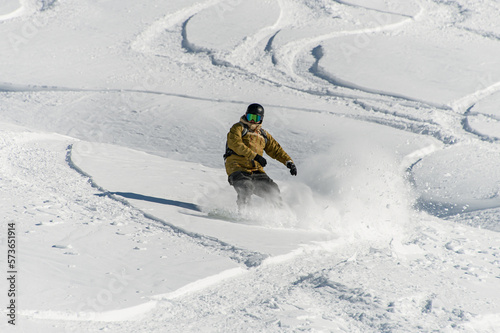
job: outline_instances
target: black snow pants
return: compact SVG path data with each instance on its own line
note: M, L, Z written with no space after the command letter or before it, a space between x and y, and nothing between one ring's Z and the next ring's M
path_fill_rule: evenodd
M237 193L237 204L240 209L246 206L250 203L252 194L256 195L270 201L273 205L280 206L282 203L279 187L267 174L259 172L251 173L240 171L231 174L228 179L229 183L234 187Z

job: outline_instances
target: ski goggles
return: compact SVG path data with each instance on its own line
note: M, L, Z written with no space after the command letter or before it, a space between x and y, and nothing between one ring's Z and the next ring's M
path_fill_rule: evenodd
M246 115L246 119L250 122L253 121L257 123L258 123L262 120L262 116L260 115L254 114L250 114L250 113Z

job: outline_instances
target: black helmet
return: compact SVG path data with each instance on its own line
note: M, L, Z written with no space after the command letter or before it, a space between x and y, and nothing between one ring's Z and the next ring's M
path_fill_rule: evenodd
M247 115L254 115L258 116L258 120L257 117L253 117L256 123L261 123L264 117L264 109L260 104L254 103L255 104L250 104L247 108L246 114L245 115L248 121L252 120L248 118L252 117Z

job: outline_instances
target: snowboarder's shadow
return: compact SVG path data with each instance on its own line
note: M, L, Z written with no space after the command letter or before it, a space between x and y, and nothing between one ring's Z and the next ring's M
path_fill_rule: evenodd
M120 196L129 199L140 200L145 201L178 207L199 212L202 212L199 206L195 204L191 203L173 200L142 195L140 194L128 192L105 192L97 196Z

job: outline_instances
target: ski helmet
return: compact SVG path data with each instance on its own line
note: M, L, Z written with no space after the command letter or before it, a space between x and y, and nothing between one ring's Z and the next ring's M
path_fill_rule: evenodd
M260 104L254 103L255 104L250 104L247 108L246 114L245 115L248 120L250 120L248 115L255 115L259 116L259 120L256 120L256 122L261 123L264 117L264 109Z

